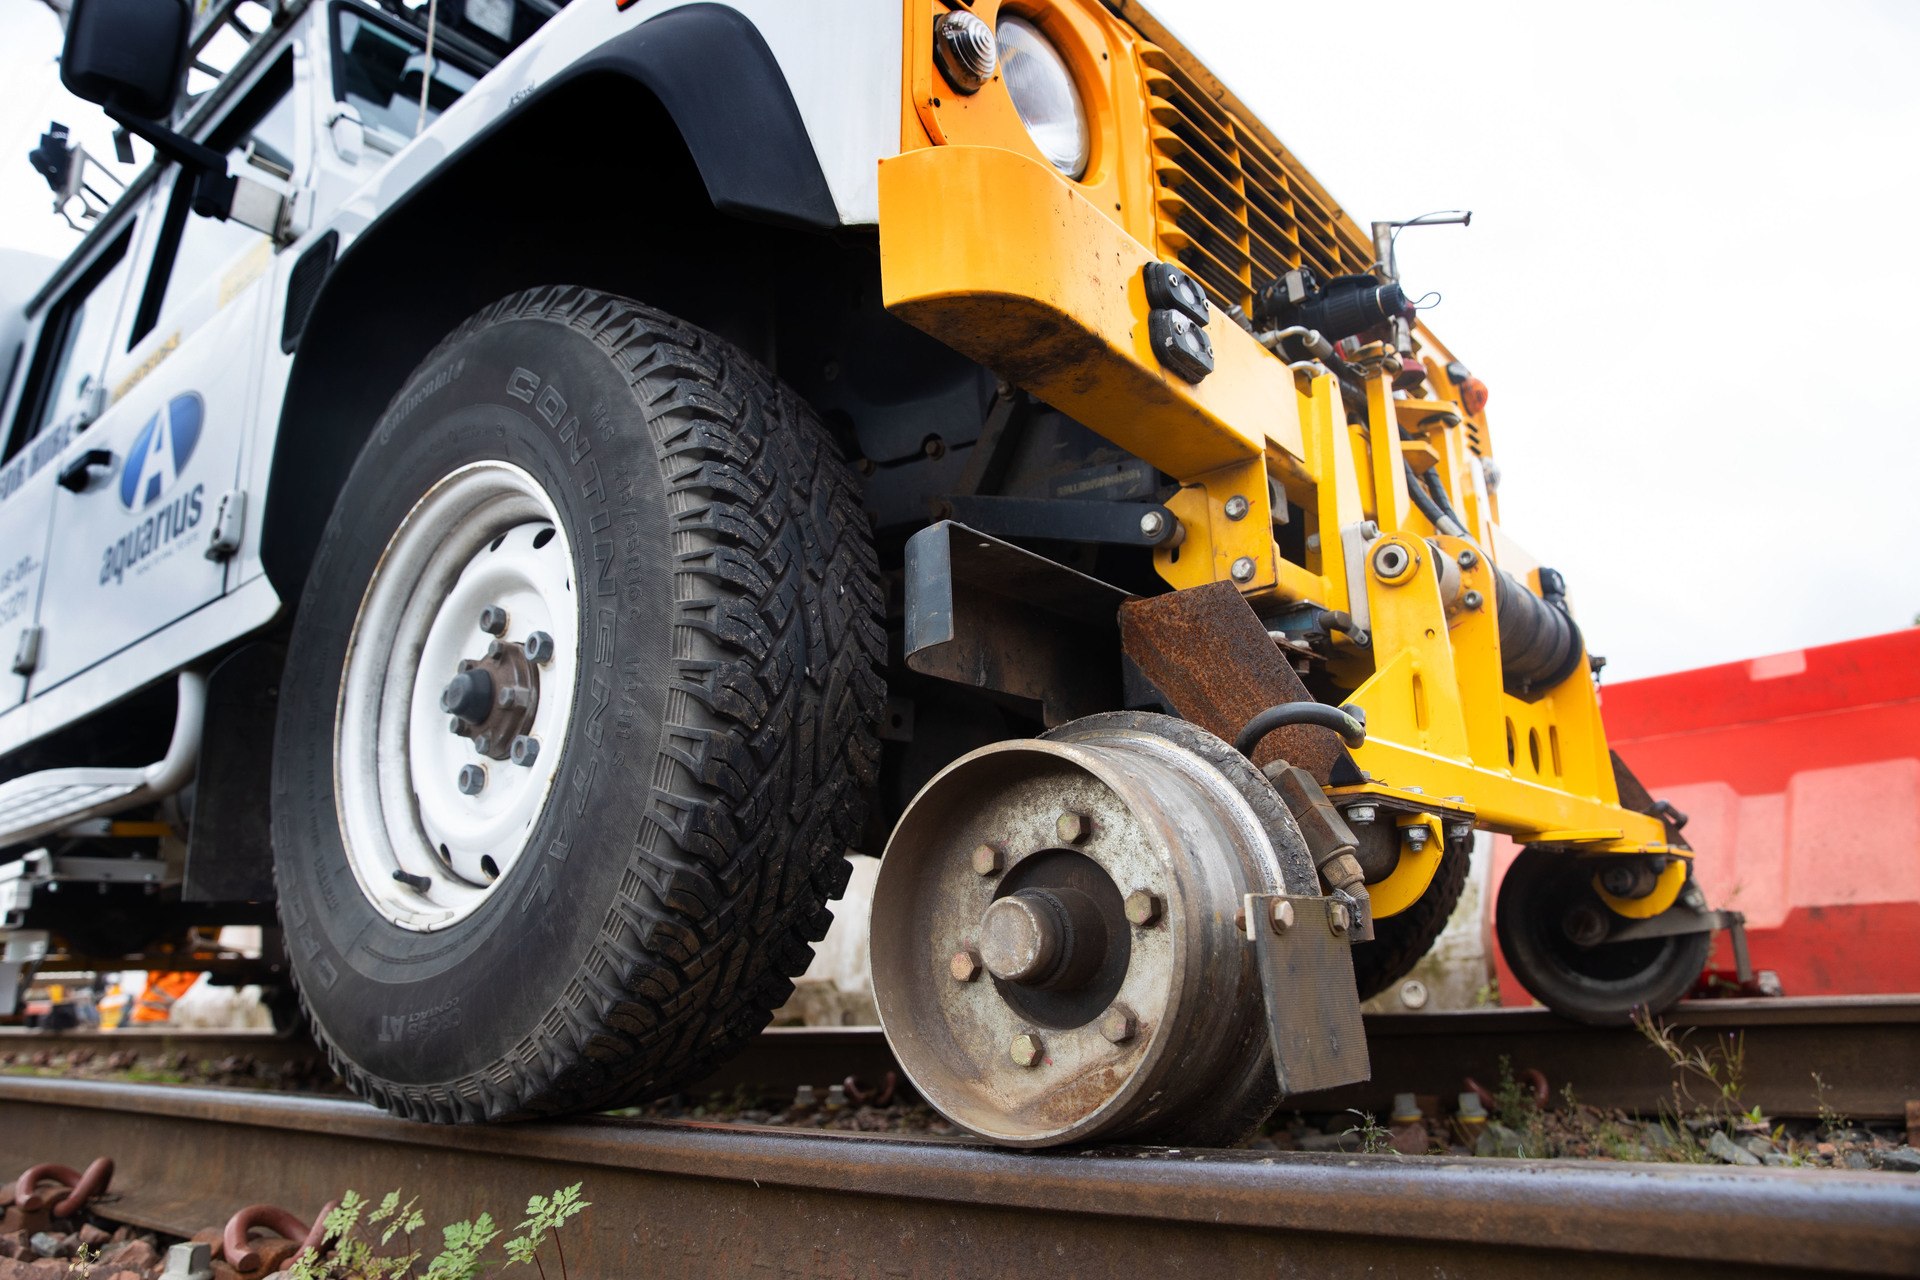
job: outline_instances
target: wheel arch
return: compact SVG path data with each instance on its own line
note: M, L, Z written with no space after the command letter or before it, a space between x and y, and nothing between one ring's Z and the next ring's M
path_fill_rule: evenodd
M718 4L696 4L667 12L614 39L542 84L373 220L332 265L303 323L289 324L296 346L282 407L261 537L264 566L283 599L297 600L318 539L349 468L391 396L432 348L470 314L515 290L546 282L588 285L639 296L754 349L755 307L724 281L841 225L834 200L784 75L759 30L739 12Z

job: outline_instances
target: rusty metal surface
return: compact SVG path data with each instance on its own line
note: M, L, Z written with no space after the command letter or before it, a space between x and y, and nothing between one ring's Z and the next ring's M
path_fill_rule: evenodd
M311 1205L349 1188L376 1196L397 1185L418 1193L432 1223L510 1207L578 1179L594 1205L567 1240L574 1274L598 1276L877 1275L1167 1275L1408 1276L1915 1274L1920 1267L1920 1178L1833 1172L1259 1153L1199 1153L1136 1148L1044 1156L949 1144L618 1121L484 1127L420 1126L350 1102L84 1082L0 1079L0 1155L68 1160L109 1144L121 1161L115 1199L101 1208L183 1232L221 1221L241 1198Z
M1369 1079L1370 1067L1362 1017L1355 995L1351 945L1347 938L1352 925L1345 905L1329 897L1252 894L1246 895L1247 934L1257 955L1278 1083L1283 1097Z
M1281 703L1311 700L1311 696L1248 603L1231 583L1215 583L1124 603L1119 610L1122 650L1183 717L1230 743L1256 713ZM1282 757L1327 786L1335 763L1351 759L1336 733L1320 726L1285 726L1268 735L1254 751L1253 761L1262 767Z

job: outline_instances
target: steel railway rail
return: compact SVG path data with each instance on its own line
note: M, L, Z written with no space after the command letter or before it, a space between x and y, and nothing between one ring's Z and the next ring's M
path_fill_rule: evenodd
M1516 1070L1539 1069L1556 1092L1569 1085L1582 1102L1647 1114L1674 1103L1674 1074L1664 1058L1633 1028L1599 1028L1570 1022L1542 1009L1494 1009L1461 1012L1371 1015L1366 1019L1373 1067L1371 1082L1289 1100L1291 1109L1337 1112L1353 1108L1384 1114L1396 1092L1452 1096L1469 1076L1491 1086L1504 1056ZM1695 1047L1714 1037L1737 1037L1744 1047L1744 1102L1774 1117L1812 1116L1819 1102L1858 1121L1904 1119L1908 1102L1920 1097L1920 997L1875 996L1840 998L1687 1002L1663 1021ZM851 1075L873 1085L898 1067L876 1028L782 1028L765 1032L714 1076L688 1091L695 1095L744 1087L785 1094L801 1084L826 1085ZM41 1049L53 1054L131 1049L143 1055L181 1053L204 1060L241 1056L279 1067L318 1057L305 1037L203 1032L42 1033L0 1028L0 1055ZM1824 1084L1823 1096L1813 1085L1816 1071Z
M610 1119L493 1127L428 1126L396 1120L361 1103L305 1097L46 1079L0 1079L0 1154L79 1165L109 1153L119 1165L100 1215L178 1234L222 1220L243 1196L309 1211L348 1187L376 1195L401 1183L435 1222L517 1208L529 1194L581 1180L594 1207L567 1247L576 1274L593 1276L1075 1274L1230 1274L1563 1276L1654 1275L1914 1274L1920 1271L1920 1178L1829 1172L1138 1149L1031 1155L951 1142Z

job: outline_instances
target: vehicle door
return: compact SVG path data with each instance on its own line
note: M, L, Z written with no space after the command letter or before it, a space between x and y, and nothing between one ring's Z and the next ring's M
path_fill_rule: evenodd
M14 377L7 417L0 426L5 448L0 451L0 658L8 662L7 674L0 678L0 714L24 702L44 648L37 625L46 566L50 523L63 460L83 453L90 439L87 428L104 401L102 375L121 314L133 262L133 218L117 234L103 235L88 252L72 282L32 319Z
M107 406L97 422L62 455L63 468L94 458L86 484L55 493L46 571L49 588L41 614L43 657L36 692L63 681L217 599L226 588L231 547L214 541L222 505L245 507L236 487L265 346L271 341L268 310L274 247L266 233L190 213L194 175L169 174L148 274L106 369ZM235 95L234 105L206 137L207 144L228 156L229 171L284 191L290 189L297 145L291 47Z

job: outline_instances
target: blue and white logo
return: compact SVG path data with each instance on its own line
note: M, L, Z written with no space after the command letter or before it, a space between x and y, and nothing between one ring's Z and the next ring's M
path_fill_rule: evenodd
M200 395L189 393L174 397L141 428L133 442L120 477L120 498L126 509L136 511L153 505L171 487L188 462L200 436L205 409Z

